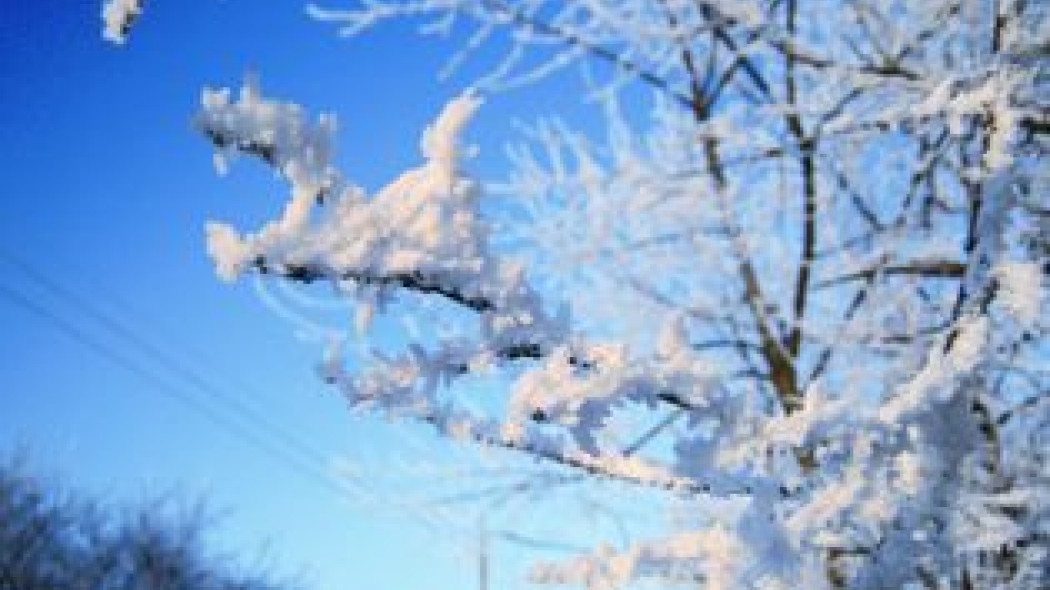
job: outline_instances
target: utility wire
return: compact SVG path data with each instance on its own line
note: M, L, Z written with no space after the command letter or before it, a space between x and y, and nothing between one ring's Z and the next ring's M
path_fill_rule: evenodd
M180 362L178 358L138 333L127 323L105 312L89 300L50 278L45 274L0 248L0 258L16 268L34 283L79 311L160 364L164 369L181 378L206 395L225 406L230 411L259 423L263 429L311 460L323 464L327 459L311 445L287 430L238 396L229 395L219 386L193 369Z
M183 389L174 386L134 358L93 338L88 331L28 297L23 293L0 282L0 297L51 325L71 339L105 359L155 386L155 391L198 412L216 425L237 437L250 446L265 452L270 458L325 488L342 496L347 491L325 475L310 461L282 446L276 444L246 424L216 410L205 400L214 399L230 400L225 396L214 398L200 398L186 393ZM188 380L190 375L198 385L206 383L192 373L183 369L176 371L169 366L170 370ZM156 347L150 345L143 348L156 351ZM127 340L129 334L123 334Z

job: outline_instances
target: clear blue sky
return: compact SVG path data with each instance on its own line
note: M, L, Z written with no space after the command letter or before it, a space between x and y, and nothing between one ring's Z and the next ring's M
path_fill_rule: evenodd
M391 510L364 509L288 467L286 461L208 417L226 409L192 379L254 408L246 428L256 430L260 419L278 423L325 456L344 454L426 461L447 451L424 436L349 417L341 402L314 378L317 345L303 342L261 302L249 283L233 287L217 282L203 245L203 222L214 217L250 227L272 215L281 204L282 187L250 161L239 160L228 178L215 177L209 148L189 124L204 84L237 85L246 71L258 71L267 94L292 98L310 108L332 110L340 116L340 165L354 180L373 188L417 160L416 147L421 126L469 79L469 74L441 83L435 75L452 45L413 36L411 26L395 26L352 40L339 39L331 28L305 18L302 0L154 0L124 49L101 41L100 1L8 1L0 15L0 162L5 188L0 219L0 319L0 452L25 446L41 468L72 485L120 504L173 490L206 498L223 515L215 545L252 557L264 546L284 572L302 566L315 587L330 590L460 590L475 587L475 567L450 548L451 542ZM474 138L495 156L513 118L537 95L493 99ZM542 103L547 112L558 112L574 98L549 94ZM46 287L4 257L12 254L52 285ZM11 291L28 301L33 309L12 302ZM53 290L56 285L80 298L72 301ZM392 485L380 492L393 498L403 491ZM220 420L240 422L246 412ZM113 334L112 321L126 327ZM478 165L496 167L493 157Z

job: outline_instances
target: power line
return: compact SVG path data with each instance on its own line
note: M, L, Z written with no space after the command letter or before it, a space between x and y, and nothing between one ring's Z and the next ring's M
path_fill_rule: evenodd
M173 374L183 379L205 394L226 406L231 411L255 421L271 434L304 455L320 463L325 462L325 457L312 446L271 420L254 406L246 403L238 396L227 395L223 389L193 369L180 362L177 358L135 331L132 327L97 307L89 300L50 278L23 261L0 249L0 258L15 267L36 284L64 301L153 359Z
M294 444L295 452L276 444L246 424L216 410L207 400L222 400L230 407L242 409L251 407L218 392L214 397L201 398L187 394L184 390L172 385L133 357L95 339L88 331L9 286L0 283L0 297L50 324L68 337L100 356L155 386L155 391L198 412L215 424L249 445L265 452L271 459L342 496L346 491L318 470L310 459L304 459L303 454L316 459L319 454L298 442ZM34 280L42 286L68 300L73 301L97 321L102 323L119 336L141 346L145 352L175 374L208 392L217 392L208 381L174 361L166 353L103 313L98 311L58 285ZM270 435L291 441L298 440L284 431L264 426ZM34 272L31 277L35 279L43 278ZM19 265L22 271L32 270ZM251 409L250 414L258 416L257 412Z

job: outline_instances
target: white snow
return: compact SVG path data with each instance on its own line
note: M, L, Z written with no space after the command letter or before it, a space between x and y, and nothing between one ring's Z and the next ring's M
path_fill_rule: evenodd
M120 45L125 43L131 26L140 15L142 11L144 0L107 0L102 9L102 17L104 25L103 32L103 37L110 42Z
M996 265L993 272L999 282L1000 293L999 297L1004 306L1015 316L1020 324L1027 327L1034 325L1040 314L1043 293L1042 274L1038 263L1034 262L1004 261Z

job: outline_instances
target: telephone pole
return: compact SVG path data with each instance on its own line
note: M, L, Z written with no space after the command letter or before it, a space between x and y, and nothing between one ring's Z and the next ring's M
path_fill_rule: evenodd
M488 538L484 514L479 517L479 590L489 590L489 573Z

